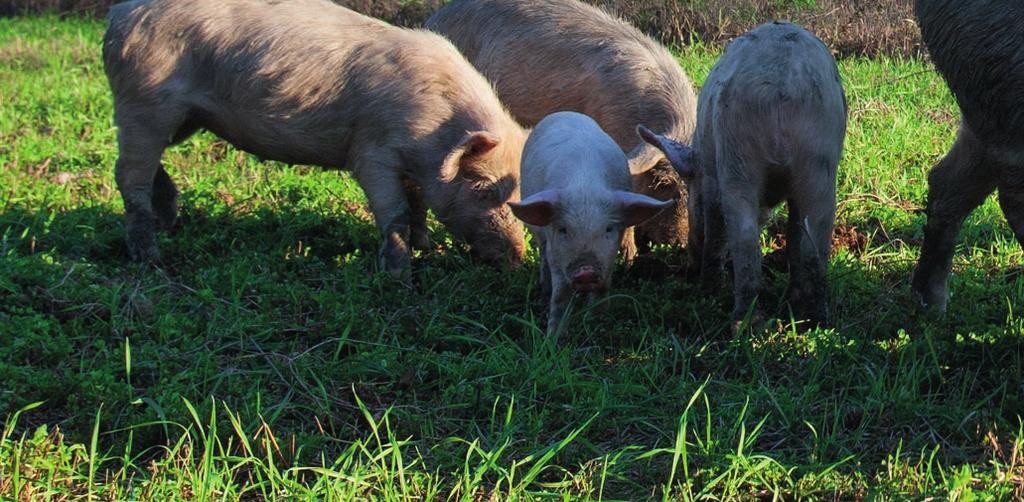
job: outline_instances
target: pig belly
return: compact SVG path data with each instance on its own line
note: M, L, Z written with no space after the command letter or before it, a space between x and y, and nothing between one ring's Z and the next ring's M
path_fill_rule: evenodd
M196 125L208 130L237 148L265 160L271 160L292 164L314 165L331 169L344 169L351 128L335 123L330 128L312 121L307 114L290 115L265 113L256 110L237 108L217 107L217 110L201 109L194 112Z

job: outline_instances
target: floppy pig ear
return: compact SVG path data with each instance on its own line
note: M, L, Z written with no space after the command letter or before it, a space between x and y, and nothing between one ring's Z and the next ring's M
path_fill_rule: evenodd
M624 191L616 191L615 196L622 210L624 219L623 223L626 227L637 225L654 216L664 209L675 204L676 200L671 200L663 201L640 194Z
M547 190L535 194L517 203L513 202L507 203L515 216L527 224L542 227L550 224L558 207L559 201L559 192L556 190Z
M637 134L646 142L660 149L676 171L682 178L687 179L692 178L695 173L694 151L691 147L663 136L655 133L641 124L637 126Z
M439 179L444 182L451 182L460 174L468 175L472 169L472 161L484 156L496 147L500 141L499 137L487 131L475 131L467 134L444 159L439 174Z

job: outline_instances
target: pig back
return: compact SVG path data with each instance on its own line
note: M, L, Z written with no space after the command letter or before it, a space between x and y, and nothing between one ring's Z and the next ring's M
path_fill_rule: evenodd
M954 94L967 124L979 139L992 147L1012 149L1024 155L1024 40L1024 4L1018 1L990 0L916 0L915 7L923 40L936 67L943 76Z
M603 193L616 190L630 190L630 179L625 154L591 117L573 112L558 112L543 118L530 133L523 150L521 174L522 194L524 198L544 190L559 189L570 193L585 194Z
M485 77L493 83L498 95L516 119L525 126L534 125L548 114L560 111L575 111L590 116L627 152L641 142L635 132L636 124L643 123L657 132L673 132L678 139L688 141L692 133L696 103L692 85L678 64L667 50L632 26L595 7L573 0L455 0L434 14L426 23L426 27L447 37Z
M365 145L419 149L401 154L437 166L447 151L468 130L486 129L490 122L511 123L486 80L444 39L426 31L399 29L323 0L293 0L285 3L248 0L152 0L126 3L112 8L104 48L104 60L115 98L115 110L119 104L143 101L161 101L187 108L194 121L241 148L269 159L341 168Z

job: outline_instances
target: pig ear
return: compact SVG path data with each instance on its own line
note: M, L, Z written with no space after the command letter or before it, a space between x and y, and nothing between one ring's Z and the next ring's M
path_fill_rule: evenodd
M647 143L661 150L676 171L682 178L687 179L692 178L695 173L694 150L689 146L655 133L641 124L637 126L637 134Z
M467 134L444 159L439 174L439 179L444 182L452 182L459 174L468 175L473 175L474 161L487 154L497 146L500 141L499 137L487 131L475 131Z
M515 216L524 222L531 225L542 227L550 224L558 208L560 195L558 190L547 190L535 194L517 203L513 202L507 203Z
M664 157L663 153L656 147L644 142L642 142L635 146L633 150L627 154L628 163L630 174L634 176L641 175L645 173L657 165L658 161Z
M614 193L617 201L622 210L623 218L623 222L626 227L637 225L654 216L664 209L673 206L676 202L674 199L665 201L658 200L644 195L626 191L618 191Z

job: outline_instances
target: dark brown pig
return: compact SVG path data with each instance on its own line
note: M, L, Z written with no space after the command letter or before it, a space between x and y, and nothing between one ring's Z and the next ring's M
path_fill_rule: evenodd
M520 260L524 250L522 226L511 214L505 203L518 198L518 166L526 133L503 108L489 83L443 38L427 31L396 28L323 0L262 1L258 0L136 0L111 7L103 48L105 68L113 94L119 146L115 177L126 207L128 249L133 260L159 259L154 227L170 227L176 216L177 189L160 162L164 149L205 128L241 149L266 159L350 170L364 191L383 239L380 255L381 268L399 276L409 269L411 245L426 245L425 208L429 208L454 235L468 242L475 254L489 261Z
M957 237L965 218L997 188L999 203L1019 243L1024 247L1024 23L1024 4L1018 1L994 0L916 0L915 8L924 41L936 67L951 88L962 113L958 136L950 151L930 172L926 222L922 252L912 280L912 293L920 303L944 310L947 302L947 284Z
M593 6L574 0L454 0L427 20L425 27L447 36L480 71L493 82L499 97L519 122L530 127L549 114L560 111L573 111L589 115L628 153L635 191L660 199L673 198L681 200L674 210L667 210L636 228L635 245L628 229L623 249L627 260L636 254L636 246L645 247L650 243L685 245L687 240L686 187L659 150L641 140L635 131L639 123L670 139L689 144L694 127L696 102L692 84L668 50L629 24Z

